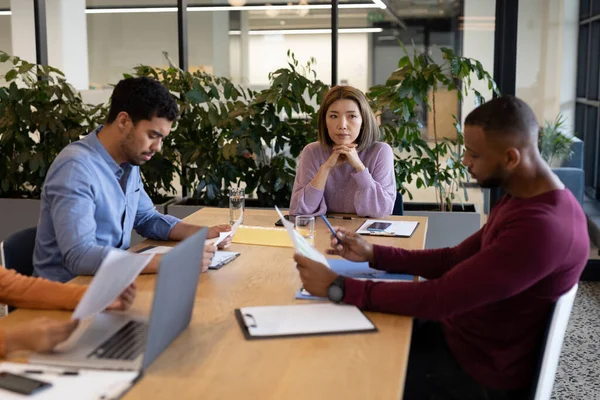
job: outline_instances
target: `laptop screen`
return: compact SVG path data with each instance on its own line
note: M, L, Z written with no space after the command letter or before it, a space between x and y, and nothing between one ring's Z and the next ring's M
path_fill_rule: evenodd
M146 369L162 352L190 323L200 274L207 228L203 228L193 235L184 240L170 251L162 256L156 282L155 291L149 323L147 341L142 364L142 372Z

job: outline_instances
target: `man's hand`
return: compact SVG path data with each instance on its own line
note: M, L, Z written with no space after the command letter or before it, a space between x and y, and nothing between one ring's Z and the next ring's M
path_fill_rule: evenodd
M293 258L297 263L297 268L300 274L304 289L315 296L323 297L327 297L328 288L331 284L339 275L326 266L318 262L296 253Z
M217 246L214 246L214 241L215 243L216 239L211 239L213 240L207 240L205 243L204 251L203 255L202 266L201 272L205 272L208 271L210 265L215 254L217 250Z
M37 352L49 352L58 344L66 340L76 328L78 324L78 320L60 321L52 320L48 318L40 318L21 324L13 328L7 329L5 333L6 353L21 350L29 350Z
M119 298L112 303L106 310L112 310L123 311L129 309L132 305L135 299L136 293L136 286L135 282L125 289L125 290L119 297Z
M227 232L231 231L231 226L227 224L223 224L214 226L208 228L207 238L210 239L219 237L221 232ZM230 235L222 241L218 246L219 249L223 249L229 247L231 244L232 239L232 235Z
M373 245L367 241L355 232L344 228L337 228L336 233L341 242L340 245L334 235L331 236L331 245L332 249L327 249L325 253L333 255L338 255L351 261L362 262L366 261L370 263L374 261Z

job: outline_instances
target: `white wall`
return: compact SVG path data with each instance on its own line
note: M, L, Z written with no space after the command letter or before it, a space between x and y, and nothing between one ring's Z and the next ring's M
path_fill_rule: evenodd
M171 59L176 63L178 59L177 42L177 18L176 13L146 13L142 14L87 14L90 81L90 86L103 86L116 83L121 79L123 73L131 72L136 65L143 64L159 67L165 67L169 65L162 52L167 51ZM190 43L194 37L190 35Z
M287 50L291 49L300 64L304 64L313 56L317 62L313 67L317 74L317 78L328 84L331 84L331 37L327 34L313 35L280 35L250 36L249 55L250 62L249 81L251 86L265 86L269 84L268 73L287 65ZM340 34L338 44L338 82L344 81L364 91L368 90L368 65L369 61L368 40L367 34Z
M0 50L7 52L7 53L12 54L11 31L11 16L0 16ZM0 75L4 75L8 70L8 64L4 63L0 63ZM5 84L4 80L0 78L0 85Z
M494 18L495 14L495 0L465 0L464 13L465 18L463 36L463 56L473 58L480 61L485 69L493 76L494 58L494 30L489 30L485 29L484 25L494 24L494 20L484 19L480 17ZM462 106L462 116L463 120L475 107L474 96L470 94L465 97ZM473 87L476 89L488 100L492 98L492 92L488 89L486 84L473 80ZM470 19L468 18L480 18L478 19Z
M88 14L88 42L90 66L90 82L92 86L101 86L118 82L124 73L129 72L137 65L142 64L158 67L167 67L168 63L163 55L163 51L167 52L174 63L178 65L177 30L176 13L149 14ZM218 56L216 73L230 70L227 61L228 52L222 52L229 47L229 37L221 31L223 26L215 31L222 37L218 38L213 34L214 25L213 18L222 19L225 13L194 12L188 14L188 53L190 70L201 68L213 74L215 65L214 58Z
M517 45L517 62L516 95L528 103L534 111L539 123L554 120L561 111L567 119L567 125L572 128L574 124L578 21L578 0L529 0L525 2L519 2L519 15Z

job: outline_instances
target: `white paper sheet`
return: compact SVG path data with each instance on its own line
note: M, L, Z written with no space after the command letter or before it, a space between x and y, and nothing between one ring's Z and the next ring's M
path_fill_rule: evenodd
M360 234L375 236L411 237L418 224L418 221L401 221L379 220L375 220L369 219L363 223L363 224L356 232ZM370 225L375 222L390 223L391 225L387 228L381 232L371 232L366 229Z
M216 246L221 243L224 239L231 235L235 235L235 233L240 224L242 223L244 211L242 209L240 215L238 219L233 225L230 231L226 232L220 232L220 234L219 238L215 241L214 245Z
M215 254L214 258L213 258L209 267L213 268L226 261L231 258L235 258L239 254L238 252L224 251L218 250ZM164 254L171 250L174 247L164 246L157 246L150 249L144 251L139 254Z
M137 254L164 254L170 251L173 247L167 246L153 246L153 247L142 252Z
M328 303L310 304L280 306L246 307L240 309L250 336L278 336L323 333L362 331L374 330L375 326L356 306Z
M105 258L92 280L84 295L72 315L72 319L86 320L87 318L105 310L111 303L115 301L118 297L137 277L153 257L153 254L138 254L116 249L111 249Z
M209 268L214 268L220 265L236 258L240 253L236 252L224 251L217 251L214 257L211 261Z
M294 229L294 224L293 224L285 219L280 211L276 205L275 208L277 212L293 243L296 252L306 257L323 264L329 267L329 264L325 256L317 250L301 235Z
M61 400L68 399L89 400L104 400L115 399L128 388L138 375L138 371L107 371L79 369L79 376L65 376L57 374L64 369L38 365L11 363L5 362L0 364L0 371L9 372L51 383L51 387L29 396L19 394L0 388L0 399L5 400L21 400L25 399L42 400ZM41 374L25 374L24 370L37 370L46 372ZM52 371L57 373L49 373Z

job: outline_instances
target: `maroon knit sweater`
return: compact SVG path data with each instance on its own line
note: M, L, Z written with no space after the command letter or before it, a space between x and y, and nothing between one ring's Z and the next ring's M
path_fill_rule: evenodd
M344 302L369 310L413 316L442 322L446 339L454 355L465 371L486 387L500 389L519 389L530 385L541 341L553 302L577 283L588 258L590 248L585 214L571 192L565 189L548 192L532 198L520 199L506 195L491 212L488 222L482 229L454 248L414 251L375 245L373 267L392 272L410 273L424 277L427 281L411 283L386 283L346 279Z

